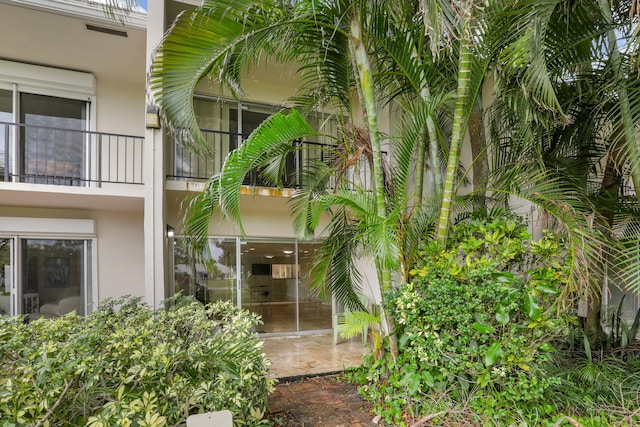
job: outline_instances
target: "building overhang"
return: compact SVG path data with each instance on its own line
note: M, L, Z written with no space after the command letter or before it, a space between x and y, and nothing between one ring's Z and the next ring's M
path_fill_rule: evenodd
M0 3L8 4L19 7L24 7L56 14L106 23L112 25L119 25L128 28L146 31L147 25L147 15L142 11L132 11L125 17L123 23L111 20L106 15L100 3L104 3L104 1L96 0L91 2L88 0L83 1L81 0L0 0Z

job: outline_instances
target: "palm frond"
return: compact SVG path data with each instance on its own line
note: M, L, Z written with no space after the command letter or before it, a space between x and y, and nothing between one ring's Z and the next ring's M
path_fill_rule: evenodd
M341 337L345 339L350 339L366 331L370 328L378 328L381 321L380 313L376 311L371 312L361 311L344 312L338 319L338 331Z
M290 200L293 219L293 228L297 236L302 239L307 239L312 238L319 225L321 217L328 210L324 204L319 203L319 198L330 190L329 185L335 172L333 168L321 161L309 163L308 167L303 171L302 180L302 188L294 193Z
M162 41L157 51L150 72L149 85L155 103L161 107L160 111L166 125L186 144L195 144L194 147L206 147L195 116L193 98L196 86L205 76L215 73L234 93L241 92L237 69L228 66L239 63L238 50L244 47L249 37L260 31L274 30L267 22L263 26L257 22L250 26L254 30L247 35L248 20L251 16L257 21L261 20L259 14L248 14L256 2L251 0L225 0L221 1L206 1L198 8L185 11L178 16Z
M345 307L350 310L362 310L363 307L358 294L362 291L362 277L357 265L357 260L360 253L360 243L356 238L356 229L344 208L339 210L333 216L329 225L328 235L322 242L319 249L314 258L314 263L310 271L310 288L318 293L325 302L330 294Z
M606 273L605 268L607 258L614 248L612 242L602 233L594 206L584 192L570 181L534 167L513 165L510 170L497 179L489 190L495 196L515 196L538 207L541 213L549 216L546 229L556 228L557 232L566 235L569 254L568 264L571 268L570 281L563 292L566 298L570 299L585 293L598 294L600 290L600 282Z
M255 129L240 147L230 153L226 158L219 177L220 187L219 203L224 216L231 221L239 225L243 233L240 211L240 191L246 176L254 169L261 166L275 158L279 158L288 153L292 148L292 142L303 138L318 135L296 109L288 113L281 112L271 116Z
M399 235L398 239L402 246L400 265L400 274L405 282L409 280L409 271L413 268L419 248L423 240L434 238L433 234L436 226L438 217L440 202L438 198L428 197L424 201L420 209L412 211L411 216L402 222L400 230L398 230Z

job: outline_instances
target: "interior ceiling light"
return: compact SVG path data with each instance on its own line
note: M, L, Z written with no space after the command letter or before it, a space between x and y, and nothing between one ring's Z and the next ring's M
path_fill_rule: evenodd
M288 255L293 253L293 251L291 250L283 250L283 253Z
M110 28L97 26L95 25L89 24L85 24L87 30L122 37L128 37L128 35L126 31L118 30Z

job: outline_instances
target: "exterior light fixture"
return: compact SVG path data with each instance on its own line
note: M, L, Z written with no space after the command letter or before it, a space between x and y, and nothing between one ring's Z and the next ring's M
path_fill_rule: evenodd
M171 225L167 224L166 227L166 233L167 237L172 238L175 236L175 230Z
M159 112L157 108L153 106L147 106L145 119L146 127L149 129L160 129L160 121Z
M293 253L293 251L291 250L283 250L283 253L289 255Z
M274 255L265 255L265 258L270 259L274 258Z

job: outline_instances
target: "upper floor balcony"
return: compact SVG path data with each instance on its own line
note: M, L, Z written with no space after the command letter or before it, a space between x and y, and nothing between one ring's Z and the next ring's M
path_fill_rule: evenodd
M144 138L137 136L17 123L0 122L0 181L18 183L99 188L109 184L118 184L139 185L143 184L143 156Z
M167 175L167 180L178 181L192 181L201 182L220 172L227 155L245 141L248 135L239 133L215 130L202 129L203 134L212 154L204 155L173 140L172 143L170 171ZM310 169L313 163L321 162L327 165L334 165L341 153L336 145L309 141L294 141L295 150L287 155L284 165L284 188L289 189L296 189L301 188L304 171ZM371 188L370 164L362 158L352 164L341 177L353 184L357 184L366 188ZM258 169L254 169L246 177L243 184L247 186L258 187L267 187L271 186L263 177ZM326 185L330 188L335 188L337 178L333 176Z
M205 155L181 144L174 139L167 139L168 165L166 176L171 189L201 189L201 185L190 185L191 182L203 182L220 171L228 154L241 145L258 126L271 115L281 110L281 107L197 95L194 99L194 109L204 137L209 154ZM285 189L301 188L305 170L312 168L314 163L321 162L327 165L346 164L349 157L336 145L336 138L340 133L339 124L334 116L316 114L307 118L313 127L320 130L322 134L309 141L298 141L294 143L296 149L289 153L282 165ZM366 188L371 188L370 164L362 157L350 163L350 167L339 177L353 186L357 185ZM258 170L253 170L246 177L243 185L255 187L270 187ZM326 185L330 188L335 188L337 178L333 177ZM272 192L266 191L270 194L281 194ZM187 183L180 186L180 182Z

